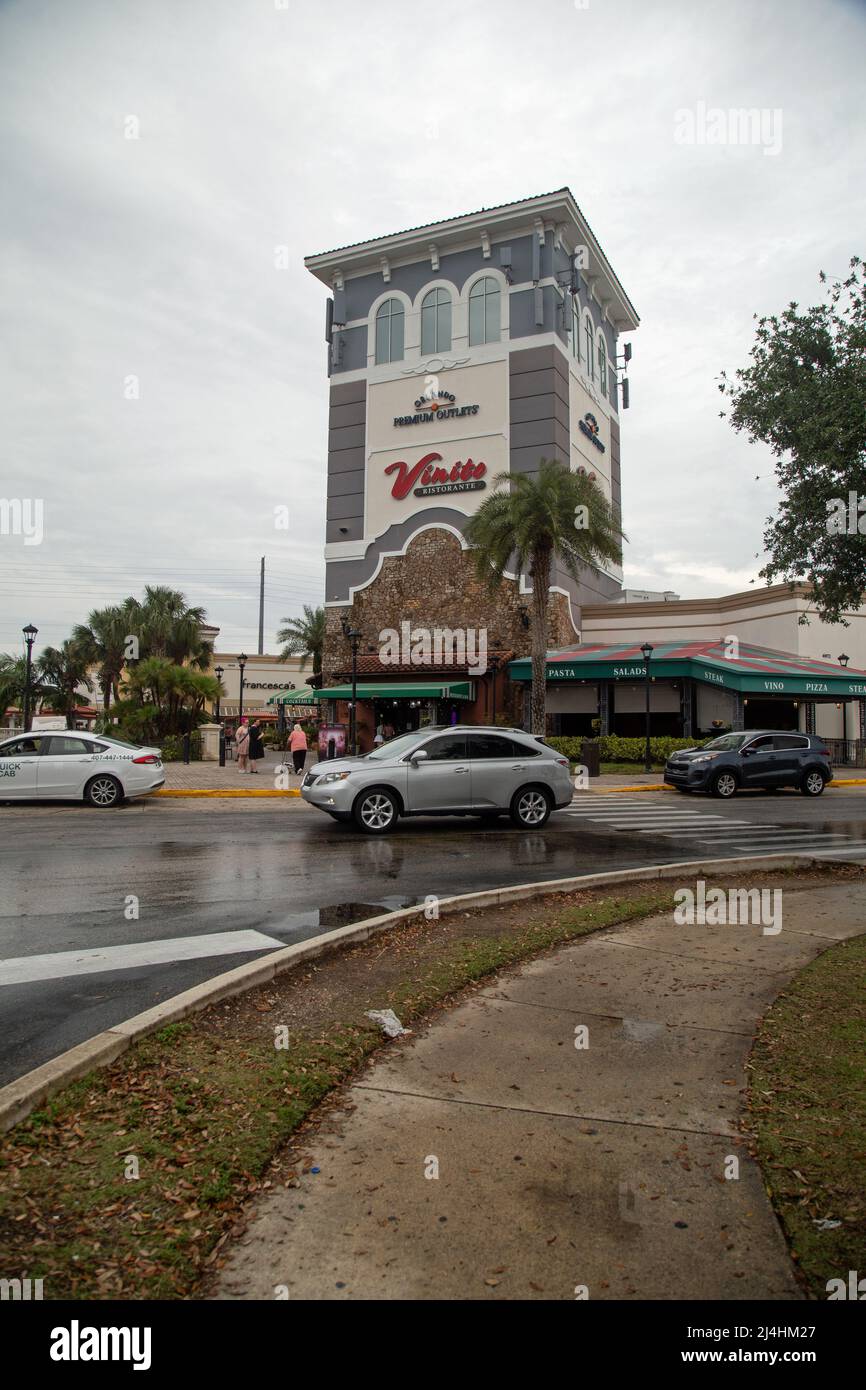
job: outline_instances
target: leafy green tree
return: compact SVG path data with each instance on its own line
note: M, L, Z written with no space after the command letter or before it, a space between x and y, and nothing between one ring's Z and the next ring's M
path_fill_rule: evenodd
M98 684L102 695L104 709L107 714L112 699L119 700L119 684L126 660L128 637L136 631L138 605L135 600L127 599L122 604L109 606L91 611L85 624L75 625L70 640L82 654L88 665L96 667Z
M150 656L164 657L176 664L186 664L199 670L206 670L212 657L213 645L202 637L202 628L206 620L204 607L188 607L184 593L162 586L148 586L137 613L137 622L133 630L140 638L140 659Z
M0 724L3 723L7 708L12 707L23 710L24 696L26 681L26 657L0 653ZM42 690L35 662L31 671L30 689L31 693L31 712L42 692Z
M282 618L283 626L278 630L277 641L284 644L279 659L284 660L293 655L300 655L304 661L312 661L312 672L311 685L318 686L321 680L326 618L324 607L313 607L309 605L303 605L303 616L299 618Z
M163 657L150 656L131 664L122 688L123 698L110 711L126 734L146 742L189 731L207 718L205 705L216 699L219 686L217 679Z
M803 311L793 301L779 314L758 318L750 365L737 370L732 380L722 371L719 389L730 403L729 417L734 429L771 448L782 499L776 516L768 518L763 540L769 559L760 574L769 581L810 581L818 614L829 622L840 621L845 610L859 609L866 584L866 289L863 260L853 257L847 278L832 281L821 271L826 300ZM854 494L853 527L849 523L849 494ZM858 513L857 499L863 500L863 515Z
M550 586L555 559L577 581L582 567L621 561L622 532L614 512L600 488L584 474L574 473L557 460L541 460L537 474L498 474L494 491L468 523L466 535L475 552L476 571L495 591L505 570L528 574L532 582L530 635L532 668L531 709L532 733L542 735L545 731L546 701L546 654L548 649Z
M89 692L93 691L93 683L89 674L89 664L85 651L68 638L59 648L45 647L36 664L42 684L41 691L43 703L64 712L68 729L73 728L77 691L83 688Z

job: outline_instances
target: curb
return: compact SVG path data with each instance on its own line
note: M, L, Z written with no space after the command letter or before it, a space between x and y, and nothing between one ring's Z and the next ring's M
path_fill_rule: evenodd
M626 786L591 789L598 795L628 792L671 792L675 789L664 784L643 784ZM826 786L836 788L850 786L866 786L866 778L838 779L833 778Z
M387 913L303 941L223 973L126 1020L76 1046L0 1089L0 1134L7 1132L63 1086L113 1061L139 1039L227 997L265 983L296 966L342 946L357 944L402 922L424 917L424 904ZM789 853L724 859L696 860L579 876L456 895L438 902L440 914L491 906L583 888L611 886L726 870L823 866L829 861L806 854Z
M215 798L280 797L300 797L300 789L287 789L283 790L271 789L258 790L234 789L162 789L150 794L156 797L211 797Z

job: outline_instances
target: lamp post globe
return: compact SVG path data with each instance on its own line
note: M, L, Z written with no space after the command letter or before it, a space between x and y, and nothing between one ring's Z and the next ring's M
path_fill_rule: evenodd
M651 763L650 738L650 662L654 649L650 642L645 642L641 648L645 666L645 772L648 773L652 770Z
M238 655L238 663L240 674L239 693L238 724L240 725L243 713L244 670L248 659L246 652Z
M25 683L23 702L23 726L26 732L31 726L31 691L32 669L32 649L38 630L32 623L27 625L22 629L26 645Z

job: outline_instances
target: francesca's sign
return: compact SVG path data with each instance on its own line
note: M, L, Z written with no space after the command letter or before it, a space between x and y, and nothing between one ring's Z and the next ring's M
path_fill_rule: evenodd
M416 497L429 497L458 492L469 492L485 488L486 463L480 461L475 462L470 458L454 462L450 467L442 466L442 455L437 452L428 452L412 465L402 460L390 463L383 469L386 476L395 475L391 490L392 497L399 501L405 499L411 491Z

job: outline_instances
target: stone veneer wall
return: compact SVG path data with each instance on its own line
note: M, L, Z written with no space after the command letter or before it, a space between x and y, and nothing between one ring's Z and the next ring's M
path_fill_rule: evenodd
M380 631L387 628L399 630L403 620L422 627L487 629L488 651L497 638L502 648L523 656L530 653L529 634L521 621L520 608L529 604L529 596L519 594L517 580L503 579L493 594L476 575L471 551L464 550L452 533L432 528L418 535L403 555L385 559L377 579L355 595L353 605L326 608L327 634L323 663L324 683L336 683L351 667L351 647L340 631L343 616L364 633L359 652L367 655L370 645L378 652ZM565 595L552 594L548 647L563 647L576 640ZM419 667L419 678L423 679L424 667Z

